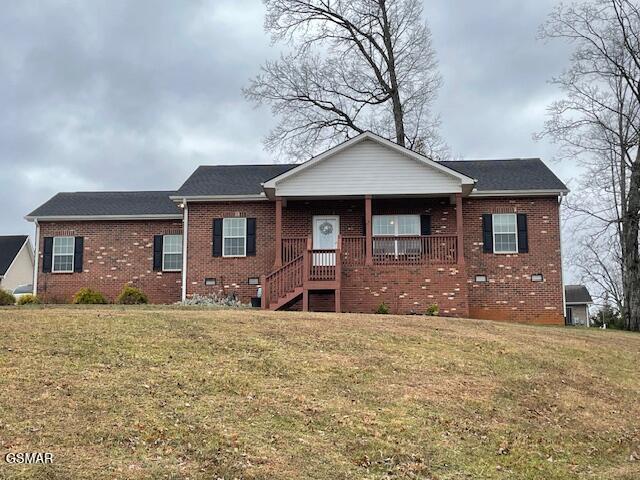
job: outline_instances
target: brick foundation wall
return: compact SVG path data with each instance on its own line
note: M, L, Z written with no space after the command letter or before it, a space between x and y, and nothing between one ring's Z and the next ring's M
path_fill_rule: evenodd
M530 198L463 199L463 213L465 232L465 253L469 290L469 315L474 318L543 324L564 325L562 271L560 245L559 207L556 197L534 197ZM483 213L526 213L528 222L529 253L508 255L483 252L482 217ZM531 274L544 274L544 283L531 282ZM488 275L488 283L483 284L475 283L475 275Z
M60 303L68 303L80 288L88 287L99 291L113 301L125 284L131 284L143 290L148 296L151 303L173 303L180 300L181 288L181 272L153 272L153 235L182 234L182 221L138 221L44 222L40 222L40 239L38 265L38 294L45 302ZM83 273L42 273L44 238L55 236L84 236Z
M469 313L466 278L465 272L456 265L439 267L425 266L375 266L343 267L341 295L342 312L352 312L373 313L383 301L390 307L391 313L404 314L423 314L429 306L436 304L442 316L467 317Z
M188 203L188 242L187 295L198 294L211 294L221 292L229 293L234 291L244 303L248 303L251 297L256 296L257 286L248 284L249 277L259 277L272 272L275 259L275 203L264 201L254 202L195 203ZM212 252L213 234L213 219L227 217L239 217L256 218L256 255L237 258L214 257ZM216 286L207 286L204 282L205 278L215 278Z

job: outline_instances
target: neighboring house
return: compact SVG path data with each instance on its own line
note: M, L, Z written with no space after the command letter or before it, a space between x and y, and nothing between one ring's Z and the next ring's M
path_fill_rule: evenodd
M584 285L565 285L566 317L566 325L581 325L590 327L589 306L594 303L589 292Z
M29 237L25 235L17 236L0 236L0 289L12 291L17 287L23 285L31 284L34 276L34 256Z
M67 301L80 287L90 286L113 298L126 282L141 287L155 303L171 303L192 295L234 291L247 303L262 284L264 308L372 312L384 301L395 313L422 313L436 303L441 315L553 324L564 323L559 206L568 188L538 159L485 160L437 162L370 133L363 133L301 164L200 166L176 192L60 193L26 217L37 224L39 266L36 289L47 300Z

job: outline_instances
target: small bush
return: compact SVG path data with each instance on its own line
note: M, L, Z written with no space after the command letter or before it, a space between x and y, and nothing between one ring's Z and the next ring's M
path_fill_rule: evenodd
M147 295L143 293L140 289L129 285L125 285L122 291L116 299L116 303L125 305L129 305L148 304L148 299Z
M108 303L106 299L102 293L93 290L89 288L82 288L77 292L73 298L73 304L106 304Z
M439 314L439 308L437 304L431 304L427 309L425 313L425 315L432 316L438 316Z
M18 305L31 305L40 304L41 302L39 298L35 295L31 294L26 294L24 295L20 296L17 302Z
M375 312L377 314L388 314L390 313L390 309L388 305L384 302L382 302L377 308Z
M14 295L9 292L4 290L0 290L0 306L14 305L16 301Z

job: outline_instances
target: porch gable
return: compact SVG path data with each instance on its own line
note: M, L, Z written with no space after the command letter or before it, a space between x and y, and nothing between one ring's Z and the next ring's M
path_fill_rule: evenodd
M264 183L264 188L269 196L292 197L375 195L437 195L463 193L469 193L475 184L473 179L441 165L423 156L369 133L365 133L304 163L297 167Z

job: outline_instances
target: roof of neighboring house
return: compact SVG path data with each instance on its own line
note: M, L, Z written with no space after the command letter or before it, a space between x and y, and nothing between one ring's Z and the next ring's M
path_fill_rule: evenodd
M579 304L583 303L585 304L589 303L593 303L591 296L587 289L584 285L565 285L565 295L567 303Z
M195 171L176 192L176 196L193 196L226 195L230 196L241 195L260 195L263 191L261 184L299 165L300 164L264 164L262 165L236 165L200 166Z
M486 191L533 190L552 190L565 191L568 187L538 158L521 158L517 159L479 160L444 161L439 163L477 180L475 190L479 192Z
M150 216L181 216L183 211L168 197L176 192L170 191L128 191L126 192L64 192L58 194L29 214L26 218L51 217L57 218L102 216L106 217L139 216L143 217Z
M0 236L0 276L4 276L28 238L26 235L19 235L15 236Z

